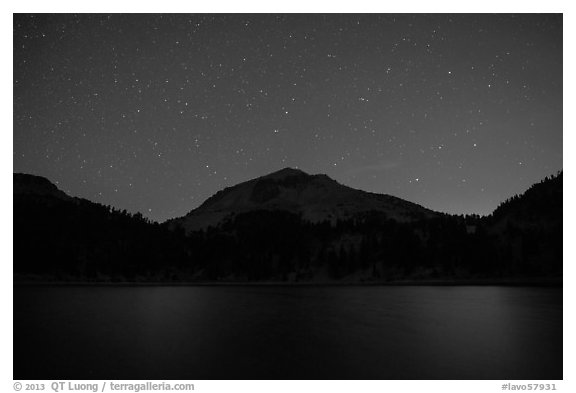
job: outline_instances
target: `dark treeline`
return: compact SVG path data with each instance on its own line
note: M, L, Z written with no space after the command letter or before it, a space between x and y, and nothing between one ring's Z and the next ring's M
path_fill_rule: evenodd
M254 281L264 280L285 281L313 281L318 280L379 281L407 279L525 277L562 276L562 173L534 186L523 195L506 201L490 217L444 215L437 218L405 223L396 222L377 212L335 222L311 223L290 212L262 210L239 214L219 227L186 235L182 229L171 231L162 225L148 221L139 214L134 215L81 199L65 200L38 198L32 195L20 195L14 198L14 271L17 278L29 279L104 281Z
M24 276L41 276L45 278L63 280L71 279L94 280L106 280L145 279L141 275L155 274L152 279L163 279L170 269L178 267L180 262L186 259L185 243L181 237L146 219L139 213L134 215L105 206L80 199L69 200L41 198L31 195L22 195L14 198L14 273Z
M333 225L326 223L312 224L301 220L298 216L285 212L257 211L239 215L220 229L194 233L189 238L190 248L203 280L251 280L309 281L319 277L339 280L356 275L359 280L379 280L452 278L529 277L547 276L561 273L561 253L551 253L558 258L554 264L550 258L548 247L532 247L530 241L533 232L518 232L522 245L519 249L515 243L498 241L503 234L493 231L486 225L487 221L476 217L461 217L447 216L405 224L386 219L375 212L364 219L338 221Z
M365 271L364 276L380 279L405 277L420 273L421 275L490 274L495 271L482 245L493 244L485 234L468 234L465 222L450 217L407 224L400 224L375 212L363 219L339 221L332 225L327 222L315 224L303 221L297 216L288 212L257 211L239 215L220 229L194 233L189 240L190 247L204 272L203 276L210 280L233 278L249 280L309 280L322 271L330 278L341 279L356 272ZM481 251L472 255L469 251L476 250Z

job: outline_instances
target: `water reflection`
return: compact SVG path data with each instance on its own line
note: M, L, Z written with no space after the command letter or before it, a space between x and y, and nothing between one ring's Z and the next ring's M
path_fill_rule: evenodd
M409 379L562 379L562 290L546 288L468 287L144 287L93 288L89 287L45 288L15 288L14 295L14 377L18 379Z

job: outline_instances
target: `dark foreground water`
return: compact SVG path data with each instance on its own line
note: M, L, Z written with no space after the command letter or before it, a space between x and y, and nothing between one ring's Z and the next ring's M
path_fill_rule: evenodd
M562 379L562 288L475 287L278 287L15 287L14 292L14 379Z

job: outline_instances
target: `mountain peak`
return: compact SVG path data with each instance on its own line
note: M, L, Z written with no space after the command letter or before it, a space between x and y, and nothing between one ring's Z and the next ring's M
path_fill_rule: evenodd
M310 175L303 171L296 168L286 167L284 168L279 170L275 172L273 172L267 175L263 176L263 178L272 179L283 179L287 177L296 176L310 176Z
M244 182L220 191L209 198L199 207L180 219L171 220L171 226L181 226L188 232L218 225L243 213L260 210L285 211L298 215L304 220L311 222L319 222L326 221L331 223L356 217L361 218L374 212L385 216L390 219L402 222L433 216L437 214L418 205L387 195L375 194L351 188L340 184L326 175L311 175L299 169L287 167L267 175Z

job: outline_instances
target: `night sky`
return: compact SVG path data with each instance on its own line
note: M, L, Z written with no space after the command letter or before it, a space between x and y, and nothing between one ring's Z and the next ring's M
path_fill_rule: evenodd
M562 168L562 15L394 15L390 14L304 15L178 15L14 15L14 110L13 155L14 171L45 176L71 195L137 212L159 221L186 214L218 190L285 167L296 167L312 174L323 173L348 186L374 192L391 194L442 212L489 214L499 203Z

